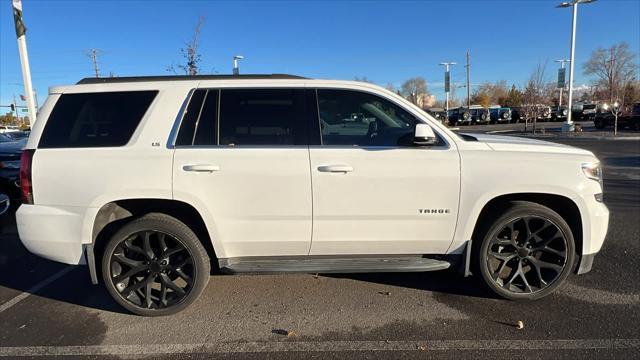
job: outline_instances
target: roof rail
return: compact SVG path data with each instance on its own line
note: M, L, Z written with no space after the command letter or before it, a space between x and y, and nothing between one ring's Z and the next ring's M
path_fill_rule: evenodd
M83 84L98 84L119 83L136 82L159 81L175 81L198 80L232 80L255 79L307 79L304 77L286 74L243 74L239 75L178 75L156 76L117 77L98 77L84 78L77 82L78 85Z

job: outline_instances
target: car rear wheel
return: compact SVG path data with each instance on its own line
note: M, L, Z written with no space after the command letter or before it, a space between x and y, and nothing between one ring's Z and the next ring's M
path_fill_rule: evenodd
M515 300L532 300L541 298L556 290L570 274L576 257L574 239L570 228L562 217L547 207L532 202L513 202L501 216L497 218L486 232L480 247L476 251L477 267L485 284L497 294L505 298Z
M131 221L114 234L105 247L102 259L102 276L108 291L119 305L136 314L146 316L158 316L174 314L182 310L195 301L205 288L210 276L210 262L206 251L192 230L183 223L168 215L151 213Z

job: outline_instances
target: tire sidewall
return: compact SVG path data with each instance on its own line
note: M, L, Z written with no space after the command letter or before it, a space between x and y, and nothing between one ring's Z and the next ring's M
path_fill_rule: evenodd
M516 205L494 221L484 237L478 252L477 257L478 261L477 266L484 282L489 288L497 294L505 298L513 300L534 300L539 299L548 295L562 285L573 269L576 257L575 241L570 228L564 219L558 214L552 210L543 206L531 203L531 204ZM521 294L508 291L496 284L491 277L487 264L487 254L491 239L511 221L524 216L534 216L546 219L556 225L564 235L567 242L567 259L561 274L546 288L535 293Z
M107 290L117 303L134 314L145 316L162 316L174 314L183 310L195 301L207 285L210 274L210 263L206 252L195 234L183 223L169 216L158 214L149 214L133 220L126 224L113 235L108 242L103 252L101 264L102 276ZM174 237L186 248L193 260L194 270L194 284L187 295L181 302L166 309L145 309L132 304L123 298L115 287L110 278L110 258L117 245L133 234L145 230L159 231Z

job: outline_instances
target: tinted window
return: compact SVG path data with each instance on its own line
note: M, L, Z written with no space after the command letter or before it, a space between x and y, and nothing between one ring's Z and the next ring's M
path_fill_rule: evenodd
M389 146L408 146L412 145L414 130L417 122L416 118L403 109L387 100L375 95L366 93L346 90L330 90L318 89L318 106L323 145Z
M306 122L304 102L304 90L290 89L225 89L221 91L219 135L220 145L301 145L306 143Z
M176 141L176 145L216 145L216 126L219 90L209 89L199 89L194 92L190 100L182 120Z
M61 95L50 115L41 137L39 147L44 148L77 147L96 147L123 146L129 141L136 128L156 95L158 91L135 91L133 92L115 92L68 94Z

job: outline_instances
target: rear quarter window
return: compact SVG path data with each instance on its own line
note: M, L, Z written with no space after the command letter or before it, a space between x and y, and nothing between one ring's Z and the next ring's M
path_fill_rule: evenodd
M43 148L103 147L112 147L126 145L155 97L159 91L128 91L126 92L112 92L65 94L61 95L50 115L42 133L38 147Z

